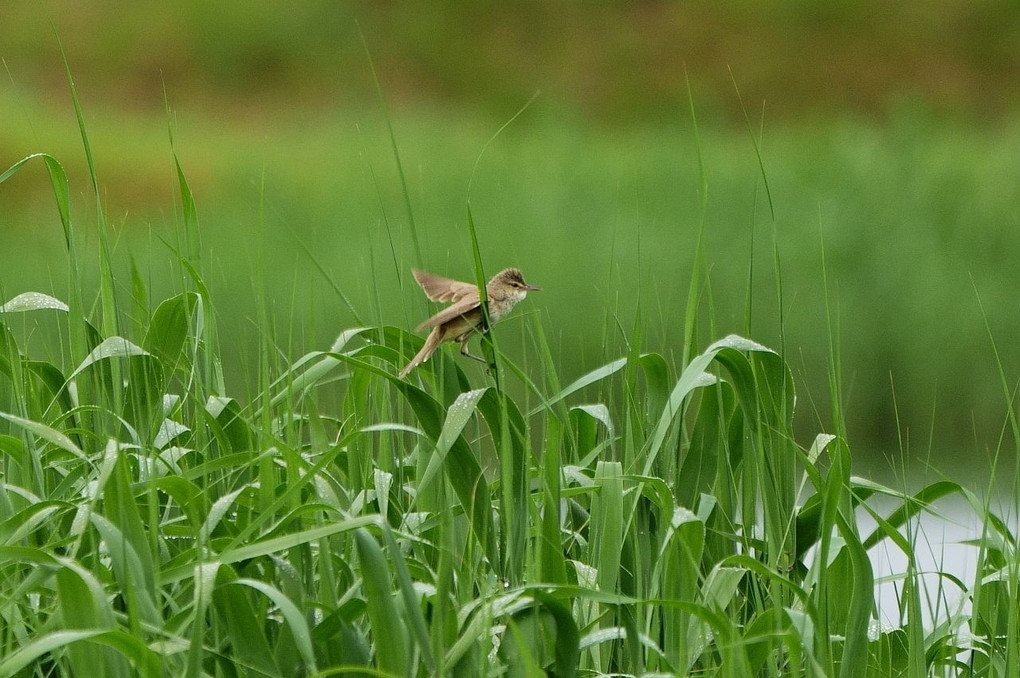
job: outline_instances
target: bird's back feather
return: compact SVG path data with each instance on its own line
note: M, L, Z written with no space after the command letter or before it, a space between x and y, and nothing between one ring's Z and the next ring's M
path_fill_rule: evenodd
M419 325L417 329L419 331L426 328L436 327L462 316L466 315L481 307L476 294L474 298L466 298L461 300L442 310Z
M442 302L456 302L474 295L478 299L478 290L476 285L448 278L421 270L412 269L413 275L430 300Z

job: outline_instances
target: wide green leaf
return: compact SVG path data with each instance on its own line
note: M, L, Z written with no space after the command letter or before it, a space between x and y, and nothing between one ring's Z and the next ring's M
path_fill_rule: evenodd
M186 373L191 359L186 348L190 345L195 348L201 336L201 324L203 315L201 297L193 292L186 292L161 302L156 309L151 319L142 345L160 360L167 374L183 371Z

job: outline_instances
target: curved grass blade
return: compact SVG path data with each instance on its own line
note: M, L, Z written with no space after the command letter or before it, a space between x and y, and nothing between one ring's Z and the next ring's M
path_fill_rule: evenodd
M447 454L459 438L464 428L475 412L479 402L488 390L484 388L462 393L449 408L438 438L435 443L435 448L424 473L419 479L417 493L422 494L426 493L434 479L445 463Z
M67 312L69 309L68 305L58 299L48 295L36 292L25 292L14 297L2 305L0 305L0 313L10 313L25 312L39 310L56 310Z
M50 443L84 461L88 461L83 451L65 434L44 424L30 420L8 413L0 412L1 417Z
M538 407L528 412L528 416L530 417L559 402L585 387L607 378L624 368L627 363L627 358L621 358L588 373L576 380Z
M304 616L301 611L293 601L278 589L262 581L248 578L241 578L235 580L230 584L249 587L263 594L274 603L287 624L307 670L313 674L317 671L310 630Z
M69 379L73 379L91 365L101 360L137 356L152 356L149 352L121 337L113 336L104 340L94 349L88 355L71 374Z
M159 654L148 648L142 640L124 631L99 628L93 629L56 631L38 637L0 660L0 677L12 676L47 654L83 643L103 646L114 649L124 658L130 661L134 669L144 678L160 678L164 677L163 661ZM86 668L86 675L93 674L99 667L93 666Z
M211 558L208 562L225 565L267 555L319 540L337 534L375 524L380 518L376 515L365 515L280 536L226 550ZM190 563L166 569L160 573L160 584L164 585L180 581L193 575L199 566Z
M69 205L69 185L65 171L59 162L53 157L44 153L37 153L26 157L14 164L0 176L0 185L30 161L37 158L43 162L47 169L65 239L68 254L69 290L69 337L72 360L81 360L87 350L87 332L83 309L81 289L81 280Z

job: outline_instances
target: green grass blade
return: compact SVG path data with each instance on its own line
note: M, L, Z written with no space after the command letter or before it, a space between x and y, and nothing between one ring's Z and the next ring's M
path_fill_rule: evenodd
M296 604L280 590L261 581L247 578L240 578L233 581L231 585L246 586L260 592L273 602L286 622L289 630L293 637L305 666L306 670L313 674L318 670L311 641L311 633L304 616Z
M411 659L406 627L395 603L387 563L379 544L365 529L355 531L355 539L359 560L364 594L376 648L376 659L379 669L393 676L407 675Z
M447 454L460 437L465 427L476 411L478 404L488 389L478 389L461 394L449 408L433 452L429 459L425 472L418 480L418 493L426 493L446 462Z
M423 254L411 204L410 195L391 117L387 108L383 92L368 45L367 40L359 28L359 33L385 121L387 125L392 152L399 176L405 208L412 239L417 265L421 266L424 261Z
M571 395L618 372L626 366L627 358L621 358L594 370L577 379L558 393L549 398L543 405L530 411L527 416L533 416L542 410L564 400Z
M682 359L683 364L689 363L697 349L697 322L698 310L701 294L701 281L706 275L704 260L704 240L708 200L708 184L704 164L701 141L690 81L685 67L684 72L687 95L697 158L699 183L699 220L697 241L694 251L684 319L684 345Z
M300 545L314 542L324 538L374 524L379 520L377 515L365 515L321 526L310 528L223 551L209 561L219 564L226 565L286 550ZM174 583L193 576L198 566L193 564L187 564L162 570L159 582L163 585Z
M77 253L75 235L70 214L69 183L62 165L52 156L43 153L31 154L14 164L0 176L0 185L31 160L37 158L41 159L48 171L51 185L64 235L68 256L69 322L69 341L72 360L81 360L87 352L87 344L81 285L82 279Z
M109 631L113 625L112 611L99 584L91 574L76 566L62 568L56 572L56 588L60 603L61 615L64 627L69 630L76 629L102 628ZM127 678L127 667L121 658L104 648L88 644L76 644L68 648L68 662L75 673L85 675L95 670L104 675Z
M426 666L430 671L434 672L436 668L436 660L433 654L429 638L427 625L418 602L418 595L415 589L406 561L394 536L388 525L383 525L383 535L390 561L393 565L394 571L404 608L404 612L410 623L410 629L417 641L419 650L422 654Z
M478 289L480 304L483 316L483 326L488 329L483 338L483 348L497 391L501 390L500 383L500 364L497 358L499 353L489 313L488 298L486 286L486 277L484 271L477 233L470 204L470 201L467 206L467 224L473 260L473 268L475 275L475 282Z
M102 203L101 193L93 153L86 129L84 114L66 55L60 45L61 54L87 164L92 189L95 201L100 249L100 288L101 304L103 312L101 326L104 336L111 337L119 334L119 314L115 291L112 257L108 230Z
M18 426L82 460L87 460L84 452L65 434L46 425L11 414L0 412L0 417Z
M161 678L164 674L161 657L150 649L139 639L122 631L113 631L101 628L50 632L35 639L9 655L0 659L0 676L5 677L19 675L21 671L41 658L58 650L92 644L103 646L118 651L123 658L130 660L137 674L143 678ZM101 669L101 664L86 664L81 667L84 672L79 675L96 675Z
M592 507L592 528L593 532L591 561L598 569L598 589L605 593L615 593L619 582L621 557L623 550L624 531L622 466L617 462L598 462L596 466L595 483L598 493Z
M219 583L212 595L213 607L224 628L224 634L230 645L229 657L235 662L246 668L250 675L278 678L282 675L254 609L243 587L230 585L239 580L230 567L220 567L218 574Z

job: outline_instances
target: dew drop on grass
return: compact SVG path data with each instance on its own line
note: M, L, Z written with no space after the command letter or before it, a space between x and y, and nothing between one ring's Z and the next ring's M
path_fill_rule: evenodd
M0 312L6 313L21 312L50 309L67 312L69 309L68 305L58 299L48 295L36 292L26 292L16 296L7 302L0 306Z

